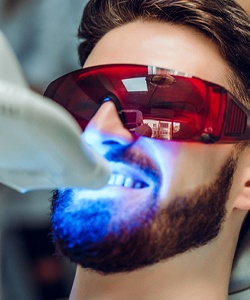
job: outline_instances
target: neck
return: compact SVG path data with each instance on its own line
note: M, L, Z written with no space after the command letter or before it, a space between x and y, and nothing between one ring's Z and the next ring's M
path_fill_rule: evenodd
M231 263L233 259L234 247L225 247L224 243L214 246L221 243L217 240L207 245L186 253L177 256L171 259L143 269L128 273L121 273L113 275L101 275L89 270L78 267L70 298L70 300L111 300L118 299L122 300L133 299L141 299L145 300L158 299L165 299L178 300L185 299L200 300L205 294L207 300L226 300L228 296L228 286L231 268Z

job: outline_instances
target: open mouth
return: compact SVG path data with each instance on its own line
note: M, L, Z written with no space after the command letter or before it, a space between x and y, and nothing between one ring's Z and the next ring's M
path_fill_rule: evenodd
M124 187L128 188L141 189L149 186L146 182L132 178L133 177L122 175L124 174L116 173L112 173L112 174L108 183L108 185L115 186Z

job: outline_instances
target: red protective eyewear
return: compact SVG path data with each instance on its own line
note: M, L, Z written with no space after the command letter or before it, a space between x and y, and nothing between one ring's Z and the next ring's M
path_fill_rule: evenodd
M71 113L83 130L102 104L107 101L113 101L122 122L127 129L139 135L146 135L152 138L181 141L198 141L208 143L218 142L223 143L232 143L250 139L250 127L248 123L250 119L250 111L226 89L216 84L208 82L181 72L150 66L123 64L114 64L112 65L104 65L81 69L65 75L54 81L47 88L44 95L58 103Z

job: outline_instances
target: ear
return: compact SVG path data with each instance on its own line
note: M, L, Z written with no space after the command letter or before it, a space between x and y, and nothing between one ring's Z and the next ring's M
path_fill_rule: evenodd
M233 182L231 189L230 196L232 200L233 208L236 209L243 211L247 211L250 210L250 148L244 151L240 156L238 161L237 168L234 175Z
M243 184L241 189L241 193L236 196L234 203L234 208L239 209L245 211L250 210L250 179L244 184Z

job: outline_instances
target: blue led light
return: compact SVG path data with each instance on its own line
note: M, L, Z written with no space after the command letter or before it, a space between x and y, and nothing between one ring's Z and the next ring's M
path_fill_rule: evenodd
M57 206L53 213L52 220L53 229L55 233L54 239L58 238L67 241L69 249L79 244L86 246L86 251L92 244L100 242L104 239L111 216L110 213L110 209L107 203L98 201L84 201L81 207L75 205L69 204L68 207L66 203L72 202L73 190L68 190L58 193Z

